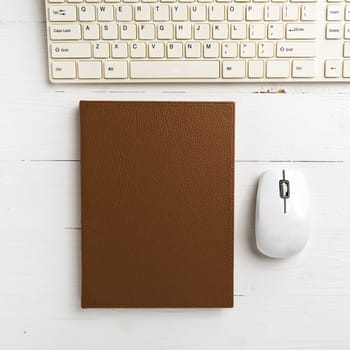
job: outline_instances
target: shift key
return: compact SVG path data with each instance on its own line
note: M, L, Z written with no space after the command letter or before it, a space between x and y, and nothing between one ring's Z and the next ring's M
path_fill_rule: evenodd
M316 37L316 27L314 23L296 23L292 24L287 24L286 33L286 39L315 39Z
M306 41L301 41L297 42L291 41L287 41L283 42L278 42L277 45L277 57L315 57L316 55L316 46L314 42Z
M51 46L51 54L52 58L90 58L91 56L91 47L90 43L53 43Z

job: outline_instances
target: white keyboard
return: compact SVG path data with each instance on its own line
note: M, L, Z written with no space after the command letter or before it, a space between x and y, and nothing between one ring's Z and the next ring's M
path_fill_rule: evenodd
M50 81L57 83L93 83L168 82L281 82L350 81L350 0L160 0L46 0Z

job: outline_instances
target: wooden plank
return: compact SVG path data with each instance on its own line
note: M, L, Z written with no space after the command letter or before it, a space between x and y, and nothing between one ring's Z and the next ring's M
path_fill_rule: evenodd
M301 96L289 95L242 95L228 94L214 100L230 100L236 102L236 159L242 161L287 161L342 161L350 159L350 107L347 96L334 95L321 99L316 95ZM80 99L135 100L155 100L153 96L143 96L133 93L115 95L90 92L54 93L38 89L33 92L21 93L20 101L16 92L1 94L0 102L6 112L1 116L0 141L0 160L79 160L79 114L78 107ZM158 100L208 100L209 96L197 94L194 98L190 93L183 96L164 94L159 94Z
M8 22L43 22L45 19L45 1L29 0L24 1L18 0L13 0L6 2L2 2L1 6L0 19L0 23L4 24L8 24Z
M0 295L34 295L38 293L48 295L59 293L78 295L80 280L80 203L79 162L9 162L1 164L0 191L0 212L6 213L0 222L0 274L3 280ZM293 165L304 171L308 179L312 198L312 233L306 249L297 257L285 260L275 260L262 257L256 253L254 231L255 201L257 179L262 172L271 168L281 168L290 165L285 163L237 163L236 174L235 228L235 294L249 296L275 295L279 296L350 295L350 243L349 239L350 219L346 202L350 195L349 187L344 186L343 179L350 177L350 168L341 163L305 163Z
M64 295L24 298L8 297L2 298L1 307L6 302L5 312L6 322L1 325L2 334L0 344L5 349L35 349L39 350L54 349L119 349L128 350L139 349L150 350L157 349L210 350L214 349L275 350L318 350L322 349L343 350L349 349L350 343L346 314L349 314L350 297L287 297L266 296L262 297L237 297L235 309L195 310L191 309L167 310L81 310L76 302Z

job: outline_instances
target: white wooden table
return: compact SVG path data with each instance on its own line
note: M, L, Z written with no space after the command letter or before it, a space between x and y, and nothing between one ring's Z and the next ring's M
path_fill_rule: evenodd
M210 350L214 349L265 350L350 350L350 85L207 85L137 85L69 86L49 85L47 77L44 2L40 0L0 0L0 307L0 350L74 350L78 349L159 350ZM80 305L80 232L79 141L78 104L80 99L143 100L232 100L237 103L235 261L235 309L221 310L81 310ZM312 195L312 236L306 249L297 257L283 261L267 259L257 254L254 245L254 210L257 178L265 169L292 167L301 168L308 178ZM283 89L286 93L260 93Z

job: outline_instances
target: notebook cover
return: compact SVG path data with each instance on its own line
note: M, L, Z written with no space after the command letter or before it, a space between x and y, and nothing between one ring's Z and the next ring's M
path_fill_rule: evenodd
M81 123L82 242L82 308L188 307L233 307L233 249L234 137L234 103L176 102L104 102L82 101L80 105Z

